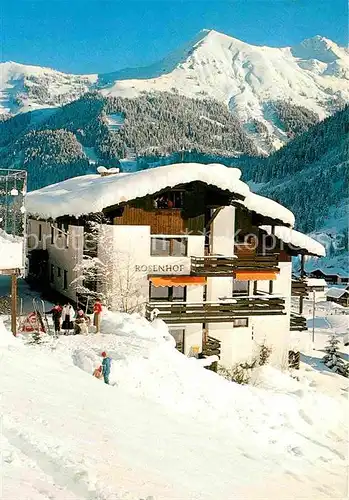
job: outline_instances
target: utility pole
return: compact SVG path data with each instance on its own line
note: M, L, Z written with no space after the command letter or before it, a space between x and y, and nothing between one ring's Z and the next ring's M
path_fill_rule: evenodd
M313 289L313 314L312 331L312 341L313 349L315 349L315 314L315 290Z
M17 334L17 270L13 270L12 274L11 275L11 330L14 336L18 335Z
M300 277L301 281L304 281L305 277L305 257L303 253L301 256L301 262ZM299 314L303 314L304 297L302 293L301 294L299 298Z

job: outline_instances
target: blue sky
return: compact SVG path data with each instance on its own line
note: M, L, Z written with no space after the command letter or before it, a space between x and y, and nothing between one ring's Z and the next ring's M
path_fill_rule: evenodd
M158 0L154 1L130 0L21 0L3 0L1 11L1 59L51 67L64 71L77 73L106 72L126 67L145 65L160 59L192 38L203 28L215 29L253 44L277 46L293 45L306 38L319 34L333 40L342 45L347 44L347 0L191 0Z

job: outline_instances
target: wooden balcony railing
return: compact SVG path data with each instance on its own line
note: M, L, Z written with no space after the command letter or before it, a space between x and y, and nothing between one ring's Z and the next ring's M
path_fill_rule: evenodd
M292 280L291 291L291 295L294 296L303 297L307 297L308 295L308 289L307 284L304 280L300 279L293 278Z
M146 305L146 318L150 320L153 316L153 311L156 310L157 317L171 324L196 323L213 322L219 323L224 322L232 322L234 318L249 316L274 315L280 315L285 314L285 302L282 297L260 296L250 296L229 299L219 302L202 302L198 303L180 302L151 302Z
M307 319L302 316L292 313L291 312L290 321L290 330L293 331L305 331L308 329L307 326Z
M201 257L191 257L191 272L193 275L214 276L231 276L235 270L253 270L274 271L278 270L278 254L256 255L248 255L240 257L209 256Z
M220 357L221 351L221 342L217 339L210 336L208 336L206 340L203 344L202 351L202 356L207 357L215 355L219 357Z

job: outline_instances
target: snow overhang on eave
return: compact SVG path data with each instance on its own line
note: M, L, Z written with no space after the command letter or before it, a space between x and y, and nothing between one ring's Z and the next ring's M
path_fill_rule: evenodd
M282 226L292 228L294 224L291 224L291 218L286 217L283 219L275 216L267 215L260 210L259 211L248 208L245 204L244 200L233 200L232 205L241 208L252 215L256 217L255 225L259 226L263 225L278 226Z
M271 199L251 192L250 192L243 201L242 205L249 211L263 217L266 222L264 223L268 224L267 220L268 221L272 221L276 225L286 226L292 228L294 227L295 222L295 218L293 213L288 209L282 205Z
M291 253L295 255L307 255L315 257L326 257L326 250L323 245L307 235L285 226L275 226L272 230L272 227L267 225L263 225L259 228L269 235L273 235L281 241L286 244Z

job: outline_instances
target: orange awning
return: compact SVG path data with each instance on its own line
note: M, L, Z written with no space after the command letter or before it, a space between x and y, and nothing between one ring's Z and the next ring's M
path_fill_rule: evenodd
M243 281L249 281L270 280L275 280L277 276L277 272L275 271L265 271L261 270L261 271L256 270L252 271L246 270L242 270L240 271L236 271L234 274L235 279Z
M154 286L157 287L183 286L192 285L206 285L206 277L187 276L183 276L177 275L179 276L161 276L153 277L149 278Z

